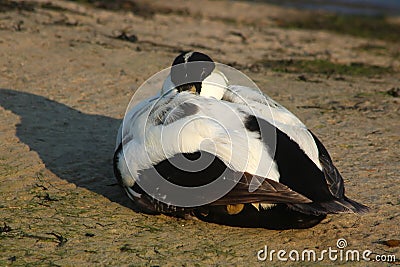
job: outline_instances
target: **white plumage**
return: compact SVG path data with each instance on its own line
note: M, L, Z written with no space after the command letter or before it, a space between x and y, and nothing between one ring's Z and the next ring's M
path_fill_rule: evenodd
M128 169L124 165L129 164L129 172L123 172L122 176L125 183L131 186L138 177L137 170L146 169L178 153L191 153L201 150L215 154L229 167L236 171L247 172L279 181L279 174L271 156L256 133L248 132L244 126L245 116L253 112L248 106L219 100L209 97L200 97L184 92L167 95L154 101L148 101L147 105L130 111L125 119L127 124L123 127L125 131L122 143L126 144L124 148L125 161L120 161L120 169ZM175 121L173 117L187 114L174 114L181 112L180 107L189 104L198 109L195 114L183 117ZM203 140L209 140L215 145L215 149L209 143L202 146ZM173 122L159 124L159 120L164 122L169 119ZM170 109L169 113L164 113L166 106Z
M318 158L318 149L312 136L306 127L298 118L285 108L275 101L266 95L253 88L243 86L233 85L228 87L224 96L224 100L249 106L254 111L256 116L266 120L285 133L300 146L300 147L318 167L321 170L323 170Z

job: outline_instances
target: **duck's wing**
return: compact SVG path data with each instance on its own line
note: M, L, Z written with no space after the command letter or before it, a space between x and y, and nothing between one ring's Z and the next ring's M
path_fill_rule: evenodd
M274 160L277 164L280 177L279 182L284 184L293 190L311 199L315 203L309 204L294 204L290 206L302 212L315 214L324 213L349 212L365 212L368 208L361 204L347 198L344 194L344 184L342 176L334 165L329 154L326 149L317 137L310 131L306 127L296 116L267 96L256 90L247 87L237 86L232 86L230 92L225 96L225 100L244 105L249 106L254 110L256 115L249 116L248 121L249 129L260 133L261 139L263 138L261 129L268 128L272 125L276 127L277 144L274 156Z
M337 198L342 198L344 195L344 182L342 176L334 165L330 156L328 152L319 139L310 131L312 135L318 149L319 155L319 160L321 163L323 172L329 189L333 196Z
M162 197L166 203L176 203L181 201L181 199L185 199L192 203L200 203L214 205L229 205L250 203L255 204L261 203L266 204L291 203L295 204L306 203L311 203L312 201L303 195L292 190L287 186L268 178L252 175L246 172L243 173L230 169L219 157L201 150L200 152L177 154L154 165L153 167L139 171L139 185L147 189L147 193L151 195L155 198ZM196 167L203 164L200 162L206 163L205 167L195 172L191 172L190 165L193 161ZM183 191L175 186L187 188ZM141 194L139 190L136 187L136 193ZM134 191L130 196L135 196Z
M340 173L334 165L332 160L328 152L319 139L310 131L315 141L318 148L319 154L319 159L322 165L323 169L324 176L328 185L328 187L332 195L338 200L334 201L340 206L342 206L343 211L346 212L364 213L369 211L369 207L350 199L345 196L344 182L342 177Z
M210 204L213 205L228 205L252 203L266 203L270 204L289 203L311 203L312 201L306 197L290 189L290 188L283 184L267 178L254 176L248 173L244 173L242 177L233 189L221 198ZM255 181L257 181L256 189L254 191L250 189L254 186Z

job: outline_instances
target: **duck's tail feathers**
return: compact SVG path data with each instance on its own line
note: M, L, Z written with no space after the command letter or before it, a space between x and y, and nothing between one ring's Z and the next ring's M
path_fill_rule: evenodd
M361 213L359 214L365 213L369 211L368 207L362 204L348 198L344 196L342 199L335 199L330 201L322 202L316 202L304 204L288 204L288 207L294 210L307 214L313 215L317 215L335 213Z

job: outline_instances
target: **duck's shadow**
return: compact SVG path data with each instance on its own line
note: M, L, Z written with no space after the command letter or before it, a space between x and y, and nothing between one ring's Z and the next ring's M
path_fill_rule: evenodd
M37 152L47 168L61 178L80 187L83 187L102 195L115 202L131 207L127 198L117 184L113 176L112 159L116 134L120 120L105 116L86 114L65 105L39 95L0 88L0 105L20 117L21 122L17 126L17 137L31 149Z

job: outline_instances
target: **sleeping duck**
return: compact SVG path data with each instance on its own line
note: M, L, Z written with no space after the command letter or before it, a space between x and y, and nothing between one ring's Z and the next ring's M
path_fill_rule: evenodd
M118 133L113 162L115 176L139 211L155 214L164 214L186 218L195 218L209 222L242 227L262 227L272 229L307 228L316 225L330 213L360 213L368 211L367 207L345 196L343 180L326 149L317 137L295 116L282 106L255 88L238 84L231 84L231 80L209 56L199 52L185 52L176 57L160 91L157 95L141 102L127 112Z

